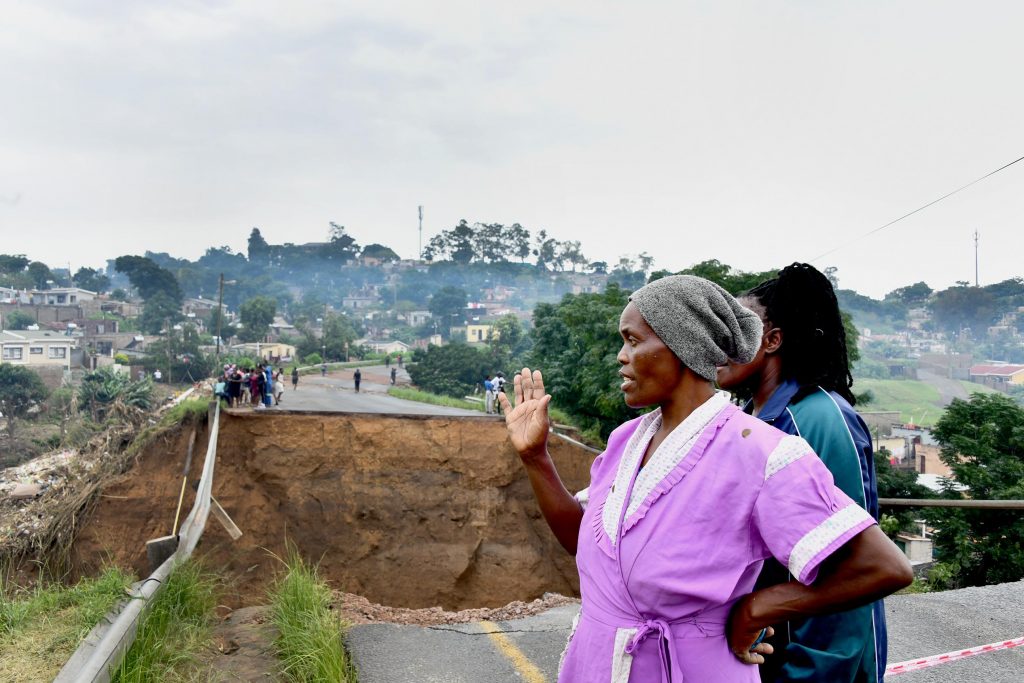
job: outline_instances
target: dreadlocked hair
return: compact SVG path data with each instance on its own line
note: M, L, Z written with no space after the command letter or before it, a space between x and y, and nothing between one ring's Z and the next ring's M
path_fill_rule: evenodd
M784 377L795 379L801 386L819 386L828 391L835 391L852 405L856 402L851 389L853 381L850 368L845 329L833 287L827 277L809 264L794 263L780 271L776 278L761 283L744 295L757 300L765 309L765 317L775 326L783 331L782 362Z

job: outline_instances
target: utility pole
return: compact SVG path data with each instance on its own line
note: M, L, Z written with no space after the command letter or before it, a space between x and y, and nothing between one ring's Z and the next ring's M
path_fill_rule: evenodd
M220 273L219 280L219 290L217 314L217 329L216 358L219 362L219 358L221 339L223 311L222 304L223 299L224 277L223 273Z
M422 233L423 211L423 206L419 204L418 208L419 224L419 243L418 247L417 260L422 260Z
M979 262L978 258L979 246L979 233L976 229L974 233L975 251L975 288L979 287Z
M169 385L172 381L172 350L171 346L172 340L172 331L169 318L166 319L167 335L166 341L167 343L167 360L168 364L167 382Z
M217 332L216 357L219 361L219 355L221 343L222 326L222 322L224 314L223 307L223 291L225 285L233 285L237 283L236 279L225 281L223 273L221 273L219 279L219 292L217 314Z

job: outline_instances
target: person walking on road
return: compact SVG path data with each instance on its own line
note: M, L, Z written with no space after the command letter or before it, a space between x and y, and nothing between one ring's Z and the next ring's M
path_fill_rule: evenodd
M395 368L391 368L390 375L390 382L393 387L396 383L397 373L397 369Z
M397 357L397 363L399 368L403 368L403 357L400 353Z
M503 372L497 372L493 381L494 395L494 413L501 414L502 410L501 403L498 399L499 394L504 394L505 390L506 379Z
M360 389L361 377L361 372L359 368L356 368L353 376L355 389L356 393L359 393Z
M279 367L278 368L273 378L274 400L275 405L279 405L281 397L284 391L283 379L284 375L283 368Z
M291 382L293 387L293 391L297 390L297 386L299 379L299 375L297 366L294 366L291 375Z
M327 370L326 363L322 363L321 366L321 373L322 377L326 377Z
M385 367L386 369L390 367L390 363L391 359L389 354L385 356Z
M492 414L494 405L495 394L494 389L494 384L489 373L483 383L485 391L485 410L486 414Z

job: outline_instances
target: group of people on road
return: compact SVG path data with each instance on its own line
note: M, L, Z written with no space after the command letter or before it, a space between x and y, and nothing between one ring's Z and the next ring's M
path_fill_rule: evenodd
M565 549L576 557L583 602L560 667L559 682L755 683L760 682L881 683L886 666L886 634L881 599L913 580L909 561L878 527L878 505L871 440L864 421L856 414L844 326L831 282L812 266L796 263L737 299L716 284L684 274L657 279L632 294L618 321L622 344L617 359L625 403L633 409L654 409L616 428L592 466L589 486L575 494L564 487L547 450L550 400L540 371L525 368L513 378L515 403L499 392L510 440L519 455L547 523ZM750 398L741 406L721 387Z
M494 414L499 413L501 407L498 398L499 393L504 393L505 389L506 379L503 372L498 371L495 375L487 374L483 383L485 398L485 410L487 414Z
M244 367L233 364L226 364L214 387L215 395L227 401L229 407L238 407L250 404L253 408L265 408L279 404L284 391L284 370L280 366L275 370L272 365L260 363L254 368ZM294 390L297 386L298 378L297 368L294 368L291 377Z

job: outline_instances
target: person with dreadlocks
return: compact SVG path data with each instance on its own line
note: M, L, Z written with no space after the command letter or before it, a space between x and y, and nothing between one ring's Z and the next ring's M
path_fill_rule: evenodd
M753 361L743 364L730 362L717 368L717 382L722 389L737 390L752 395L743 410L784 432L804 438L833 475L836 486L877 520L879 515L871 438L863 419L855 412L845 328L833 288L828 278L809 264L795 263L781 270L776 278L764 282L738 298L741 304L757 313L763 322L762 344ZM886 662L887 640L882 600L837 614L812 617L775 625L775 637L771 640L775 653L761 668L762 682L800 681L877 683L883 681ZM758 588L790 581L789 572L777 562L768 560L758 580Z

